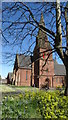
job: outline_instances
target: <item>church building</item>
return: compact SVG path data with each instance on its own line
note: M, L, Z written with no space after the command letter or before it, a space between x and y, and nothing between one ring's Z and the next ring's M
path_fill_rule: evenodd
M38 34L36 38L36 44L33 52L33 56L28 56L28 55L26 56L22 54L17 54L16 57L14 65L13 74L13 81L15 85L22 86L34 86L39 88L46 87L54 87L61 86L65 84L65 77L66 73L64 65L58 64L56 60L53 60L52 51L51 45L50 44L48 40L48 38L46 32L45 34L43 30L39 29ZM40 24L45 25L43 17L43 14L41 14Z

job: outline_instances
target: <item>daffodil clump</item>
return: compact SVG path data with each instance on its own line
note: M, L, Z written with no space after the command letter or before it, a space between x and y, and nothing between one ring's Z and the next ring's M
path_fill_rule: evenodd
M40 93L37 99L38 99L37 103L38 101L38 108L41 113L42 117L45 118L68 118L68 97L64 96L62 96L61 97L60 92L50 92L46 93L42 92L42 94Z
M17 95L5 96L2 101L2 118L39 118L43 119L50 118L59 118L63 119L64 118L68 118L68 97L64 96L65 95L60 95L60 92L59 91L53 92L48 92L40 90L41 91L30 91L28 92L26 91L22 93Z

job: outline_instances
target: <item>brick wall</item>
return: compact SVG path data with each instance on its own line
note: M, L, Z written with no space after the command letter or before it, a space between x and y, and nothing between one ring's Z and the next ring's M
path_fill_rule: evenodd
M17 73L17 85L20 86L31 86L31 70L29 69L25 69L21 68L23 69L19 69ZM27 73L27 78L26 76Z
M62 86L63 86L63 83L65 86L65 76L54 76L53 79L53 87Z
M45 51L45 49L40 49L41 54L42 53L41 57L42 56L40 59L39 64L40 67L39 67L39 75L40 75L40 78L39 78L39 87L41 87L43 84L45 84L45 82L47 78L49 79L49 87L52 87L52 85L53 83L52 83L52 79L54 75L54 62L52 57L52 55L49 58L48 61L46 62L46 58L47 58L47 53L46 52L44 58L43 58L43 53L42 52ZM46 64L45 64L46 63Z
M45 76L40 76L39 81L39 86L41 89L43 85L44 87L46 84L46 80L49 79L49 87L52 87L52 83L53 85L52 80L52 76L47 76L49 77Z

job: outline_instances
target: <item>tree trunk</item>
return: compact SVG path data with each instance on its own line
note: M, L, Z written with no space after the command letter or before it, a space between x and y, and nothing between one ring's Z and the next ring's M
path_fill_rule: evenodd
M66 72L66 82L65 95L68 96L68 8L67 10L68 6L68 1L66 7L67 7L65 11L65 15L66 25L66 47L67 47L66 51L65 60Z
M66 68L66 86L65 91L65 95L68 96L68 68Z

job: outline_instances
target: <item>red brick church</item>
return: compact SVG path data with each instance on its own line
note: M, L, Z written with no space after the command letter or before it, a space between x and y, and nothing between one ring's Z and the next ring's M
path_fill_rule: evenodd
M43 31L39 29L38 34L36 38L36 45L33 52L33 56L26 56L22 54L17 54L16 57L14 65L13 74L13 82L15 85L22 86L33 86L41 88L42 87L46 86L51 87L55 87L64 85L65 81L64 83L66 73L64 65L58 64L56 60L53 60L53 57L51 53L52 52L51 49L52 49L48 40L47 35L47 34L43 32ZM42 13L41 15L40 24L45 25ZM47 63L46 61L47 59Z

